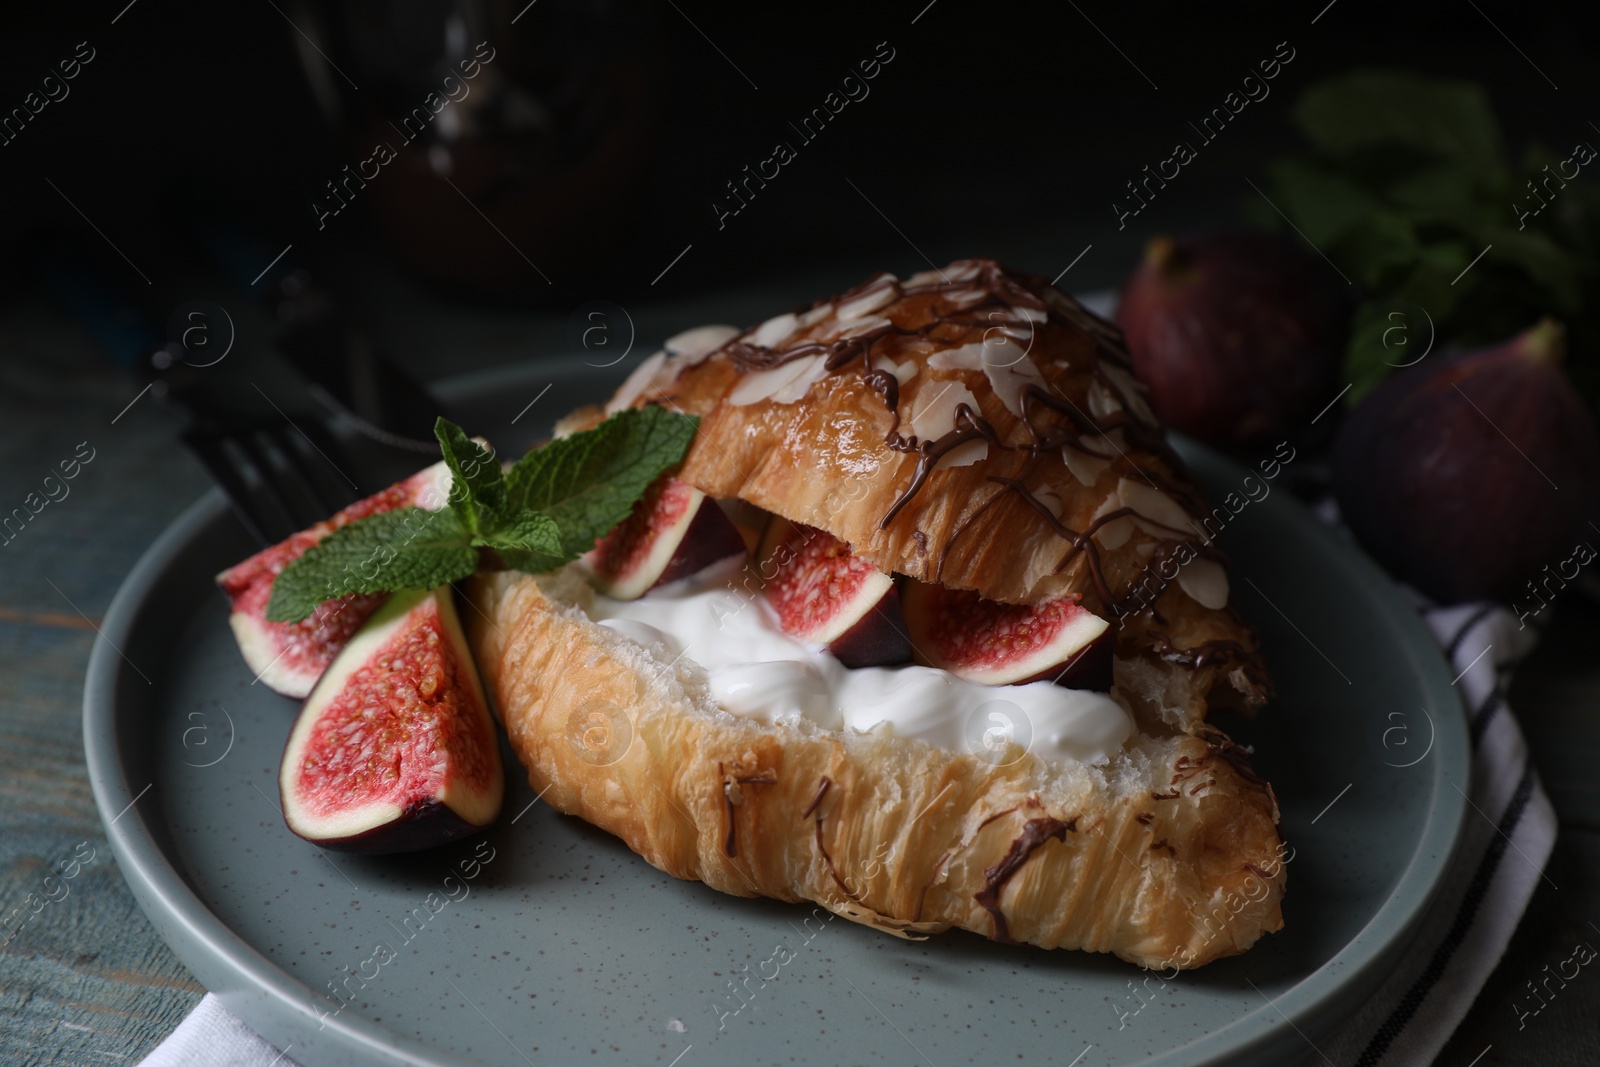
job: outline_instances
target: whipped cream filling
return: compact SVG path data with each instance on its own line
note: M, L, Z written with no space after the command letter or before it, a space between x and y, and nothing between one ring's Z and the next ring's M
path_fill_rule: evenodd
M1103 763L1122 747L1135 730L1130 715L1105 693L1068 689L1046 681L1012 686L988 686L965 681L943 670L918 665L849 669L821 648L784 635L762 593L744 587L743 560L732 560L628 602L596 594L588 611L592 619L639 644L660 661L702 672L715 701L727 712L769 724L805 719L827 730L887 731L953 752L967 752L1001 766L1017 760L1024 749L1048 762Z

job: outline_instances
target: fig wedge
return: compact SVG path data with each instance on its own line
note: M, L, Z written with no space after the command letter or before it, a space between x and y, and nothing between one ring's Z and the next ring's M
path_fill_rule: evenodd
M281 807L290 830L320 847L369 854L411 851L439 845L489 826L500 813L504 781L496 734L479 677L454 608L450 587L395 593L371 615L319 681L300 712L285 747L280 774Z
M445 506L450 482L450 471L442 461L378 493L354 503L329 518L268 547L219 574L215 580L230 602L230 625L248 669L275 692L303 700L345 644L384 598L384 594L357 594L323 602L308 618L292 624L267 621L265 614L276 577L295 559L335 530L360 518L409 506L437 510Z
M616 599L634 600L656 586L688 577L719 561L746 552L745 538L720 506L696 488L668 475L658 480L635 505L631 514L582 558L598 591Z
M911 651L894 579L852 554L849 545L820 530L775 517L769 525L760 554L759 572L782 631L797 639L823 645L847 667L886 666L910 661Z
M1051 681L1069 688L1108 691L1111 685L1112 641L1108 623L1082 607L1074 595L1032 606L1008 604L981 598L976 592L908 581L905 590L905 617L919 663L947 670L965 680L988 685L1024 684L1036 681Z

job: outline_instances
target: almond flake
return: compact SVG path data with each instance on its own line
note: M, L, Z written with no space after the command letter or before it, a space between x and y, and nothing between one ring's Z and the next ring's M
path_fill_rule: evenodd
M1010 413L1020 419L1023 414L1023 395L1030 386L1045 388L1046 382L1024 348L1008 337L997 339L992 338L978 344L982 357L982 368L989 380L992 389Z
M1087 454L1067 443L1062 449L1063 460L1075 479L1085 487L1093 487L1099 478L1110 465L1110 460Z
M667 339L664 346L668 353L687 361L692 365L697 363L738 335L741 331L734 326L715 324L697 327L679 333Z
M988 452L988 441L978 438L963 443L945 454L934 466L934 470L944 470L949 468L967 466L985 460Z
M1097 379L1090 384L1087 394L1087 404L1091 415L1097 420L1104 420L1122 411L1123 407L1115 392L1104 382Z
M845 323L839 330L837 336L842 337L850 337L866 333L889 323L888 319L875 316L869 316Z
M914 403L911 419L911 431L920 441L936 440L956 428L956 408L965 403L975 414L981 409L973 393L960 382L935 380L924 383Z
M897 299L900 295L896 278L893 274L883 273L872 280L866 290L849 301L840 305L838 309L838 317L842 320L854 319L883 307Z
M873 359L873 368L886 371L894 376L901 387L917 375L919 368L914 360L908 360L902 364L897 364L887 356L879 355Z
M822 363L821 355L797 359L774 368L748 373L728 395L727 402L732 406L747 406L769 398L776 398L780 392L789 398L778 402L790 403L804 395L816 378L813 374ZM796 385L804 379L804 385Z
M1135 528L1131 517L1124 516L1099 527L1093 535L1102 546L1110 550L1116 550L1126 543ZM1111 513L1122 509L1126 505L1115 494L1105 500L1102 504L1092 515L1090 525Z
M785 340L795 332L798 327L798 317L792 313L785 313L766 320L756 329L751 337L751 343L761 347L771 348Z
M611 415L628 408L644 393L666 361L668 353L662 349L644 360L629 374L605 408L606 415Z
M1102 360L1099 368L1115 388L1123 402L1141 423L1147 426L1156 426L1156 419L1144 396L1144 387L1127 371L1118 365Z
M1159 539L1170 540L1177 536L1181 537L1192 528L1192 520L1187 511L1168 494L1145 483L1124 478L1118 482L1118 495L1123 504L1150 521L1151 525L1140 524L1142 529Z
M833 304L825 302L799 315L797 322L798 329L807 329L828 318L833 314Z
M981 343L972 343L952 348L944 349L928 357L927 364L931 370L981 370L983 366L983 347Z
M1221 565L1210 559L1196 557L1179 569L1177 577L1178 583L1185 593L1203 606L1215 610L1223 609L1228 602L1230 590L1227 572Z
M1062 511L1063 502L1059 493L1054 487L1046 485L1030 490L1032 497L1046 508L1054 518L1059 519Z

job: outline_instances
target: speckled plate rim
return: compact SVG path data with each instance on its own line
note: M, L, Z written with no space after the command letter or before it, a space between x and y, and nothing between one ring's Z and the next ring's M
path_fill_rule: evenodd
M120 744L117 693L132 672L117 649L129 642L135 622L163 592L163 579L198 533L228 510L220 491L212 490L185 511L144 553L112 601L91 654L84 690L84 744L92 790L113 852L138 903L179 959L235 1014L280 1049L318 1018L301 983L273 964L208 909L166 855L138 804L150 786L137 786L129 779ZM1262 504L1277 509L1316 559L1342 567L1352 580L1392 608L1391 620L1403 643L1396 649L1439 713L1427 820L1393 892L1368 922L1342 949L1292 988L1219 1029L1146 1059L1140 1067L1192 1067L1248 1061L1283 1047L1285 1026L1320 1034L1335 1025L1378 985L1391 961L1405 949L1448 871L1466 816L1465 780L1472 766L1467 723L1440 649L1389 578L1364 556L1296 504L1277 500ZM440 1060L436 1049L397 1036L377 1024L354 1016L325 1020L326 1037L359 1061L433 1067L460 1067L470 1061L455 1056ZM442 399L468 398L519 383L551 380L551 369L521 367L496 369L453 379L436 387ZM1181 439L1180 450L1200 465L1244 475L1225 458Z

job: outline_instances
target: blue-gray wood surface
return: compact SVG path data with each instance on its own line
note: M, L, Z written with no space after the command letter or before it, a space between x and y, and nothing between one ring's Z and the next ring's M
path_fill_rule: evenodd
M173 956L137 907L106 847L83 766L80 715L83 675L99 622L124 575L157 534L209 485L197 464L173 444L175 424L145 396L112 424L137 389L100 359L88 340L33 294L24 294L0 315L0 515L20 505L85 440L95 457L70 484L69 496L46 505L17 536L0 546L0 916L8 916L0 955L0 1064L134 1064L147 1054L199 1000L204 990ZM1562 823L1548 883L1543 882L1503 961L1438 1063L1589 1065L1600 1063L1600 978L1578 979L1521 1030L1512 1003L1545 964L1560 961L1600 923L1600 680L1600 610L1573 600L1559 606L1548 637L1517 678L1511 697ZM435 310L398 282L378 299L394 311L387 328L389 346L422 376L435 378L563 349L565 316ZM779 290L741 292L632 310L642 345L700 321L752 322L806 294L856 280L853 272L790 280ZM60 900L49 903L12 936L52 866L86 842L95 852Z

